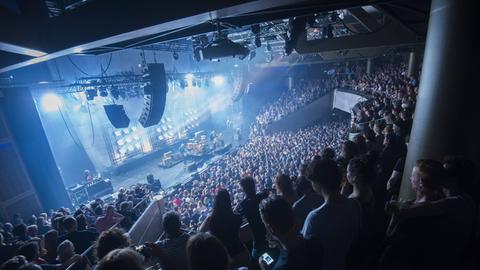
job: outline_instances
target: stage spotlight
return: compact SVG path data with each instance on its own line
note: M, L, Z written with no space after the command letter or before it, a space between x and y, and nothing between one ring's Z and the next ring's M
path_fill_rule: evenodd
M111 96L116 100L118 99L120 94L118 88L114 86L113 86L110 91Z
M322 30L322 34L324 38L333 38L334 34L333 33L333 26L329 24L329 25L323 27Z
M193 80L195 76L193 75L195 74L189 73L185 75L185 78L188 80Z
M273 55L271 53L267 53L266 56L266 61L267 63L271 63L273 60Z
M87 100L94 100L94 99L97 95L97 89L88 89L90 90L86 90L86 94Z
M45 94L42 99L42 107L45 112L51 112L56 110L59 109L62 104L62 102L59 96L53 93L47 93L49 94Z
M262 46L261 40L259 36L256 36L255 39L254 44L255 42L255 45L257 48Z
M253 34L258 35L260 33L261 29L259 24L256 24L251 26L251 30Z
M99 95L102 97L106 97L108 96L108 92L106 88L101 88L99 91Z
M250 54L249 60L253 60L251 59L255 58L256 54L256 52L252 50L250 53Z
M272 48L270 44L268 43L267 44L266 49L269 53L272 49Z
M226 79L222 76L217 76L219 75L212 77L212 79L211 79L213 83L217 86L219 86L223 85L223 84L225 80Z

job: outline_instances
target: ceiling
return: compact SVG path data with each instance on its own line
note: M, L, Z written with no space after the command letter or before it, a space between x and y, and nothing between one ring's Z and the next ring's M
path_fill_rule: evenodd
M313 18L313 23L304 36L297 44L296 51L301 54L318 54L329 59L337 57L352 57L380 53L392 46L413 46L424 42L427 28L430 0L383 0L371 1L326 0L322 1L306 0L261 0L257 1L241 0L217 1L176 0L174 6L165 5L163 1L137 0L2 0L0 6L0 72L5 72L37 63L72 54L102 54L132 48L147 50L190 51L192 40L202 35L211 38L212 34L219 29L235 42L242 42L252 47L255 36L251 30L251 25L259 24L261 31L258 35L262 42L262 46L272 54L284 54L285 34L290 27L289 18ZM322 37L325 25L332 25L334 37L326 38ZM332 14L341 15L341 19L331 19Z

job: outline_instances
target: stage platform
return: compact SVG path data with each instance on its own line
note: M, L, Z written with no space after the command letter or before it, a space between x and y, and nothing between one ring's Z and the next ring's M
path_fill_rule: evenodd
M160 179L162 186L166 189L189 178L195 172L189 172L186 165L191 163L191 160L186 164L181 162L169 168L163 168L159 166L162 156L148 159L132 168L112 176L111 180L115 193L119 188L123 187L127 188L137 183L147 183L146 176L151 173L156 179ZM209 158L204 160L201 167L197 168L197 171L200 171L208 166L208 164L222 157L224 153L215 154ZM238 141L228 140L228 143L232 143L232 151L244 142L242 141Z

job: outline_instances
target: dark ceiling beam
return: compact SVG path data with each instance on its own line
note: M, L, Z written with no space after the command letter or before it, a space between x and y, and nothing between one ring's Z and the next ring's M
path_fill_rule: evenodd
M386 22L385 26L373 33L369 33L332 38L307 41L306 35L301 35L296 45L295 49L299 54L326 52L329 51L358 49L369 48L375 48L389 46L400 46L421 44L424 43L424 38L417 36L409 31L405 31L404 27L393 21ZM396 33L393 36L392 33Z
M422 16L424 17L429 15L429 10L424 10L419 8L413 7L412 6L400 3L392 3L391 5L398 8L403 9L407 11L415 13L420 16Z
M381 27L381 26L374 17L367 12L361 7L354 7L349 9L348 10L351 15L364 27L369 31L372 32Z
M378 4L373 6L382 12L400 25L406 30L418 36L421 36L421 34L417 32L417 30L412 27L398 16L393 13L391 8L386 5L382 5Z

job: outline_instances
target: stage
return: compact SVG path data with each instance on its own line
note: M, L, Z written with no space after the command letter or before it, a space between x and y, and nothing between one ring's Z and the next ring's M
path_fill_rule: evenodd
M158 166L163 156L159 155L145 160L133 167L129 169L111 176L111 181L115 192L122 187L129 187L134 184L147 182L146 177L149 174L153 174L154 178L160 180L163 187L165 189L187 180L191 175L197 171L200 171L204 169L211 163L221 158L225 153L220 154L215 154L205 159L201 162L202 166L198 167L196 171L190 172L188 171L187 166L192 163L192 161L184 162L183 161L169 168L163 168ZM243 140L239 141L233 140L233 136L225 136L225 140L227 144L232 144L230 151L233 151L245 141Z

